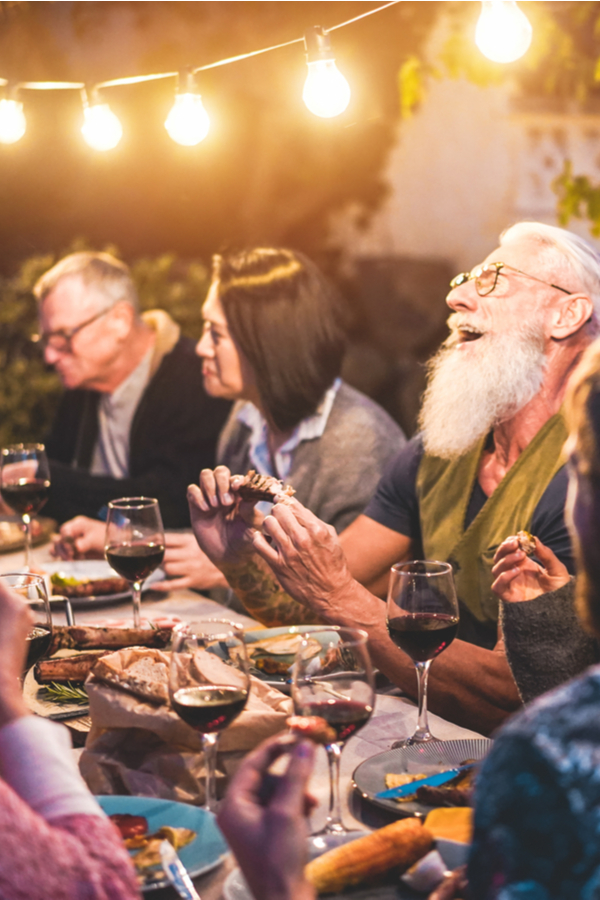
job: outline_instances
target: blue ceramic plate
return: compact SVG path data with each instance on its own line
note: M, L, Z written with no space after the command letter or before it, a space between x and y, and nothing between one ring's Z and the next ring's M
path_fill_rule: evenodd
M149 832L153 832L162 826L182 827L194 830L198 834L190 844L178 851L181 860L192 877L205 873L221 864L229 851L226 842L216 824L214 815L200 808L178 802L161 799L131 796L97 796L97 800L107 815L128 813L143 816L147 819ZM166 886L168 882L159 866L158 871L159 877L150 879L142 887L142 891L149 891ZM151 870L153 875L157 870Z

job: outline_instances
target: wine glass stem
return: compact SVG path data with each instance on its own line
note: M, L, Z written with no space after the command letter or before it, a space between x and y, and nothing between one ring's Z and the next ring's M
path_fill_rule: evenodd
M217 749L219 734L217 733L202 735L202 746L204 755L205 773L205 799L204 808L210 811L215 811L217 803L216 790L216 778L215 774L216 770Z
M132 585L133 615L134 628L141 628L141 602L142 582L134 582Z
M429 730L427 706L427 697L428 677L431 660L423 662L415 662L418 685L418 722L416 731L412 737L413 740L427 740L431 739L431 734Z
M342 749L342 744L333 743L326 746L327 757L329 766L330 784L330 788L329 811L324 829L325 832L342 832L346 830L343 825L341 817L340 780L340 761Z
M24 536L25 562L25 569L30 572L31 564L30 566L31 558L31 532L30 530L31 518L29 514L23 514L22 516Z

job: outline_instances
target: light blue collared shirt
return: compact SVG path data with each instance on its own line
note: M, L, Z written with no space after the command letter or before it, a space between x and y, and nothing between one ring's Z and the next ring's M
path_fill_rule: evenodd
M259 474L276 477L284 481L289 477L293 460L294 452L301 442L318 439L323 435L336 395L342 382L338 377L325 394L316 412L301 421L284 444L280 446L272 457L268 442L268 427L265 418L253 403L247 402L242 406L237 415L237 420L250 429L249 457L252 465ZM268 513L273 505L269 503L260 503L256 506L264 513Z

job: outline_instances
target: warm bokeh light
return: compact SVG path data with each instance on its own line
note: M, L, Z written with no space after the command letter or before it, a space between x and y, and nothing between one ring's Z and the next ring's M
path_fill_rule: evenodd
M26 121L24 116L22 103L16 100L10 99L2 99L0 102L0 142L7 144L15 143L22 138L26 130Z
M483 0L481 14L477 24L475 38L477 46L486 57L494 62L507 63L515 61L524 55L530 46L532 38L532 28L526 16L519 8L514 0Z
M94 149L102 151L113 149L120 141L123 133L120 121L107 104L99 103L84 108L84 123L81 129L84 138L88 145Z
M343 112L349 104L351 92L347 81L337 68L333 59L322 59L308 62L308 74L303 91L303 100L310 111L317 116L325 118L335 117Z
M210 119L203 105L201 95L193 93L182 93L176 95L175 102L169 113L165 122L165 127L170 137L176 142L184 146L193 146L198 144L207 136L210 126Z

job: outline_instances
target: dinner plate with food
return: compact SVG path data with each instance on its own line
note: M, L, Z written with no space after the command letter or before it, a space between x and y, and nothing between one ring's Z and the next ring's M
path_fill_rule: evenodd
M446 873L464 864L468 851L468 844L436 838L435 831L429 829L413 818L403 820L369 833L352 831L339 835L325 835L310 838L308 844L308 864L305 870L306 877L313 885L318 895L325 894L332 900L351 897L355 900L406 900L427 894L442 881ZM240 870L235 868L226 879L223 892L226 900L252 900L252 895Z
M229 850L213 814L199 807L163 799L129 796L105 796L96 797L101 807L118 828L135 866L141 890L145 892L165 887L169 884L160 862L160 843L166 839L173 845L190 876L194 877L209 871L223 862Z
M472 787L478 766L470 763L479 763L491 749L492 741L484 738L432 741L389 750L367 759L356 768L352 777L353 785L365 799L400 816L426 816L432 809L442 806L469 806L471 797ZM419 784L420 780L444 771L453 769L452 777L440 784ZM397 798L377 796L396 788L401 789ZM406 786L415 782L415 790L407 792Z
M24 548L24 537L23 526L20 516L0 520L0 553L14 552ZM47 542L56 528L56 522L52 519L43 517L39 518L32 518L30 527L32 544L34 546Z
M244 631L244 638L252 674L274 687L285 693L290 693L291 677L291 669L297 652L303 641L303 635L319 630L321 631L320 640L309 637L305 649L306 657L317 656L328 643L327 635L323 633L323 626L313 625L299 625L295 626L250 630Z
M44 572L49 575L53 594L68 597L73 608L83 608L91 606L108 605L121 601L131 600L131 588L128 582L116 573L105 560L80 560L66 561L58 560L44 565ZM142 590L150 590L153 584L165 578L165 573L158 568L144 582Z

